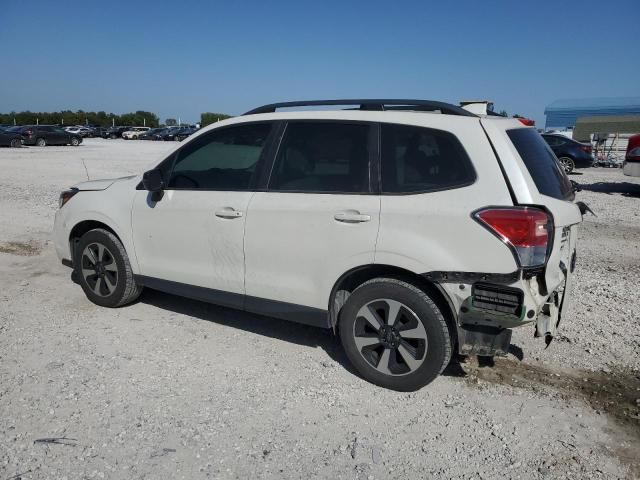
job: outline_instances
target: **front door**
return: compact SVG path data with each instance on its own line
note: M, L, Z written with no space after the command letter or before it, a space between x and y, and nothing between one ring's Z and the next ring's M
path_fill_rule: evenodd
M172 282L176 290L190 286L204 287L222 295L218 303L241 307L244 294L244 259L243 238L248 204L252 194L251 189L271 126L266 122L219 128L197 137L175 153L175 163L166 170L167 186L160 199L145 191L139 191L135 198L132 215L132 227L136 253L141 275Z

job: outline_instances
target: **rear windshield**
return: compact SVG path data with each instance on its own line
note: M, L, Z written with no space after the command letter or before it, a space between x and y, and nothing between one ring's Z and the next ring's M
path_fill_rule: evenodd
M536 130L528 128L519 128L517 129L507 130L507 134L524 162L539 192L544 195L563 200L573 200L574 194L571 183L552 150Z

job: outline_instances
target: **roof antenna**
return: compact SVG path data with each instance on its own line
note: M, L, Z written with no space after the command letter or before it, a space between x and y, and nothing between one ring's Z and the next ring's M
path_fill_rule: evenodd
M90 179L87 167L83 158L81 156L81 161L85 170L85 171L87 178L88 182Z

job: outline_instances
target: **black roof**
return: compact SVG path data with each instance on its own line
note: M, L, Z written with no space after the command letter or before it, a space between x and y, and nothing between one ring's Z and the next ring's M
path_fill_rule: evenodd
M373 111L400 110L407 111L426 111L428 112L439 111L443 114L475 117L476 115L460 107L443 102L427 100L403 99L335 99L333 100L316 100L285 102L269 104L248 111L244 115L267 113L274 113L276 109L283 108L301 107L310 106L358 106L358 110Z

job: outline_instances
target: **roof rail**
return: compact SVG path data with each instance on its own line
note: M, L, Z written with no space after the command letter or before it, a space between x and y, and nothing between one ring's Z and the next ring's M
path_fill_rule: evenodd
M460 107L443 102L426 100L396 99L341 99L337 100L318 100L285 102L269 104L248 111L244 115L267 113L274 113L276 109L283 108L314 106L359 106L359 110L374 111L396 110L419 111L439 111L443 114L475 117L476 115Z

